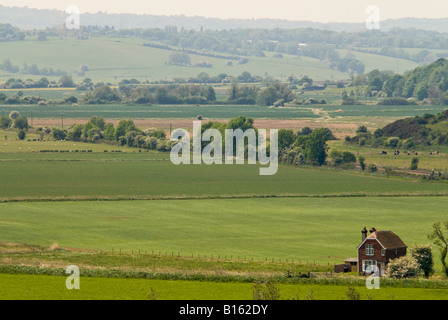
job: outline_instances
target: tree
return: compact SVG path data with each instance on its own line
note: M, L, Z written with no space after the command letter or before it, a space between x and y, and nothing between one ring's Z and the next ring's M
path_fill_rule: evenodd
M14 120L21 115L20 114L18 111L12 111L9 115L9 117L13 120Z
M28 123L27 118L22 116L18 116L20 117L15 118L14 123L14 127L20 129L27 130L29 126Z
M366 126L362 125L360 126L359 126L356 132L357 134L360 133L368 133L368 130Z
M359 156L358 161L358 162L360 166L362 171L364 171L366 167L365 158L363 156Z
M59 79L59 83L60 87L75 87L75 84L72 77L69 75L64 75Z
M191 64L191 59L189 55L187 53L183 52L175 52L171 54L169 58L169 64L178 65L187 66Z
M109 123L107 124L106 125L104 131L104 138L109 141L114 141L115 139L115 129L113 125L114 124Z
M440 222L433 224L433 232L427 237L435 243L440 249L440 257L442 265L443 268L446 276L448 277L448 264L446 260L447 255L448 251L448 240L445 236L442 231L442 227ZM447 220L444 224L445 229L448 230L448 222Z
M19 129L18 136L19 140L24 140L26 136L26 131L22 129L20 131Z
M2 116L0 119L0 128L4 129L9 128L12 122L11 118L10 118L6 116Z
M419 159L416 157L414 157L411 161L410 171L411 170L417 170L418 168Z
M67 134L67 139L73 141L78 141L81 139L82 133L83 125L78 124L74 124L68 129Z
M304 157L308 163L312 165L319 166L324 165L328 154L327 155L328 148L327 141L332 138L332 134L330 130L326 128L318 128L310 134L305 136L302 135L298 137L295 143L298 146L302 148Z
M134 131L137 129L133 121L132 120L128 120L122 119L124 120L120 120L115 130L115 139L118 141L120 138L125 136L127 132Z
M205 97L207 100L208 101L216 101L216 94L214 88L211 86L207 86L205 93Z
M432 251L430 245L418 245L414 247L413 247L410 252L411 255L417 262L421 271L423 272L425 277L428 278L430 275L434 273L434 264Z
M278 132L278 147L280 150L288 147L292 145L294 142L296 138L295 134L294 134L293 130L281 129Z
M104 130L105 128L105 121L103 117L97 116L92 116L89 120L89 122L93 124L93 125L97 127L101 130Z
M67 131L62 129L56 128L55 127L52 131L53 137L55 140L65 140L67 136Z

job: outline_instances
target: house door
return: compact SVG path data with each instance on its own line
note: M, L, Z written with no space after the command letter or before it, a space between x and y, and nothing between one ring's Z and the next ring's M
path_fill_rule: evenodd
M380 275L383 276L385 275L385 265L384 263L380 263Z

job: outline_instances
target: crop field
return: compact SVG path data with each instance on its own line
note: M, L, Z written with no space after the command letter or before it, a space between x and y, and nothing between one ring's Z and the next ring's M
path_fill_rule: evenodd
M173 165L169 159L169 154L139 153L125 154L109 153L96 154L87 152L83 155L75 152L49 152L28 156L28 152L24 157L3 155L0 157L2 166L5 169L0 187L0 199L123 199L133 199L184 198L199 197L203 198L300 195L304 196L321 195L401 195L448 194L448 184L422 182L415 179L401 179L346 172L281 166L274 176L259 176L259 165ZM53 146L57 149L69 149L66 147Z
M283 119L317 118L320 116L313 113L313 107L309 106L300 106L288 108L276 108L264 106L244 105L209 105L205 106L193 105L120 105L107 104L103 105L86 105L72 106L67 105L45 106L0 106L0 110L7 116L13 110L19 111L24 116L37 118L61 118L61 112L65 118L72 119L87 119L93 116L99 115L106 119L118 119L129 118L133 119L154 118L194 118L201 114L204 118L217 119L228 119L236 117L243 114L247 117L258 118Z
M18 111L31 122L31 118L36 120L45 119L59 119L58 124L61 124L61 113L64 119L85 119L99 115L106 119L182 119L195 119L199 114L205 119L230 119L242 115L256 119L287 120L299 119L320 120L336 119L336 120L368 118L402 118L410 116L421 116L427 113L438 113L446 110L446 106L370 106L366 105L352 106L330 105L307 105L275 108L264 106L226 105L209 105L205 106L193 105L123 105L106 104L102 105L86 105L70 106L66 105L46 106L12 106L4 105L0 106L0 111L6 116L12 111Z

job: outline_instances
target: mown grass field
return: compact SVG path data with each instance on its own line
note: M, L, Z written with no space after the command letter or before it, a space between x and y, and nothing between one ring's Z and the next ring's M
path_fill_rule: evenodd
M11 275L1 274L0 279L0 299L5 300L134 300L147 300L155 295L150 294L152 288L158 299L167 300L249 300L253 298L252 284L246 283L224 283L183 281L132 279L80 278L80 290L67 290L65 286L65 277L38 275ZM444 300L448 297L445 289L432 289L383 287L379 290L369 290L364 286L356 286L356 290L360 293L361 299L386 300ZM279 284L280 299L284 300L297 299L306 300L312 297L317 300L342 300L347 299L347 286L340 285L286 284Z
M364 197L360 198L308 198L188 200L69 202L17 202L0 204L0 233L4 242L36 244L46 246L56 243L62 247L78 248L130 253L138 251L157 254L171 254L189 257L198 255L217 258L257 260L261 261L276 260L325 264L342 263L346 257L356 257L356 248L361 240L361 230L364 226L381 230L394 230L409 247L428 242L427 236L432 230L432 223L446 220L446 209L448 202L447 197Z

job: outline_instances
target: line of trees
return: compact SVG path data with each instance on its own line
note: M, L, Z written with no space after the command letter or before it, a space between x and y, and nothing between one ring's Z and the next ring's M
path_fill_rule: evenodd
M356 86L366 86L366 95L375 95L380 97L382 92L388 99L379 102L379 104L397 105L398 104L410 104L417 100L433 104L437 104L448 105L448 59L441 58L436 61L426 66L419 67L402 75L387 71L374 70L364 75L359 75L354 78L351 85Z

